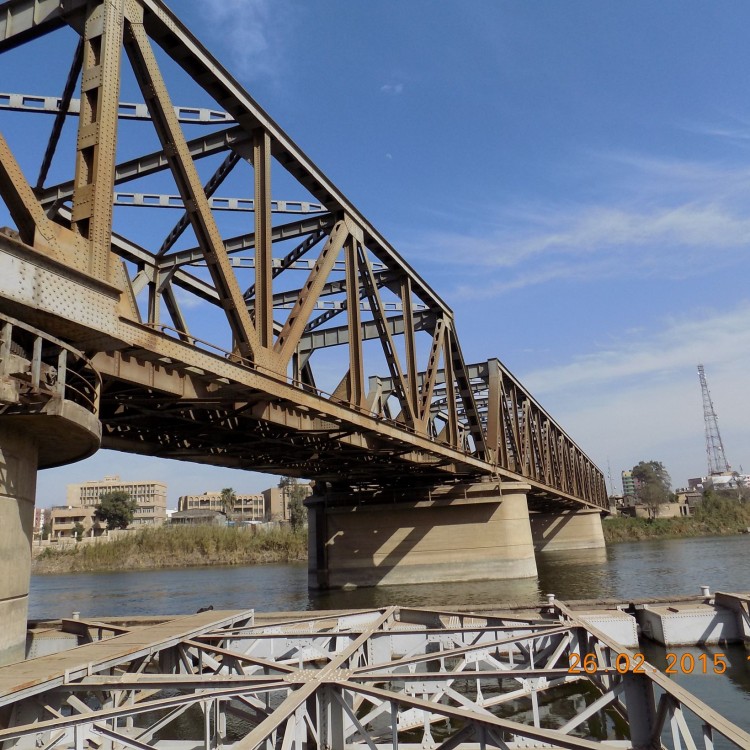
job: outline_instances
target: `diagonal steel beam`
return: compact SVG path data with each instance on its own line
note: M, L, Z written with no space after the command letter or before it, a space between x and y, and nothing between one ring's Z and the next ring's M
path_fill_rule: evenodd
M378 328L379 336L392 379L396 386L396 394L408 424L413 426L415 422L415 405L411 400L390 329L387 324L379 291L366 251L360 245L359 250L359 263L361 271L363 291L368 298L375 323Z
M311 234L282 259L278 265L274 265L271 272L272 279L274 279L284 271L293 266L295 262L301 258L327 235L324 229L320 228ZM279 295L274 295L273 300L274 306L278 302L294 302L299 295L299 289L292 292ZM253 298L255 294L255 283L244 292L243 296L245 300L249 300ZM321 296L326 292L321 291Z
M239 161L240 157L235 151L231 151L227 156L208 181L204 187L204 192L207 198L210 198L219 187ZM168 235L157 253L157 257L162 257L171 249L190 223L189 213L185 211Z
M350 231L347 220L342 220L335 225L328 241L321 252L317 262L301 292L281 331L278 336L274 348L279 357L281 365L285 368L292 356L303 334L305 326L322 289Z
M83 39L80 39L76 49L61 100L61 107L55 118L52 130L42 163L36 185L37 192L42 189L62 132L65 119L65 112L69 107L83 63Z
M193 79L199 82L248 133L259 127L269 134L273 143L273 157L319 201L331 211L341 211L350 216L363 231L366 245L377 258L391 267L400 267L411 279L415 294L426 304L449 312L449 308L437 294L371 224L344 196L275 122L260 107L223 68L220 64L187 29L177 16L159 0L140 0L147 11L145 18L151 36L178 65L182 66Z
M321 216L306 218L299 221L273 227L271 233L272 241L276 242L294 238L317 232L334 225L334 219L329 213ZM169 254L160 259L159 264L161 268L183 265L203 260L203 254L200 247L196 247ZM223 241L224 247L228 253L234 253L255 248L255 234L251 233L233 237Z
M189 210L190 220L201 247L215 286L220 297L241 354L250 357L260 364L265 363L261 342L244 303L237 281L229 264L221 236L212 214L183 134L178 123L158 66L143 26L129 19L127 23L126 49L142 93L147 103L163 148L166 153L179 190Z
M194 160L221 153L230 148L241 150L243 145L249 140L238 127L233 127L188 141L187 146L191 156ZM160 150L123 162L115 167L115 185L156 174L169 168L169 161L164 151ZM45 206L70 200L73 194L73 182L69 181L46 188L41 194L40 203Z

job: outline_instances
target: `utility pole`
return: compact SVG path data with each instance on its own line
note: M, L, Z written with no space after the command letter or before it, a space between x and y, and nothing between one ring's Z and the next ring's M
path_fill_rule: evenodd
M707 384L703 365L698 365L698 370L703 402L708 470L709 476L725 474L730 473L730 466L727 461L718 425L718 421Z

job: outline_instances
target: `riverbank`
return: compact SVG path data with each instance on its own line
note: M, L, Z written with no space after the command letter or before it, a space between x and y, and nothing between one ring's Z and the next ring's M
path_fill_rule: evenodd
M113 541L78 546L61 550L48 548L32 561L33 574L44 574L175 568L215 565L235 566L271 563L301 562L307 560L307 530L303 529L295 532L288 528L277 529L255 533L244 529L209 526L166 526L129 533ZM662 519L610 518L603 522L604 539L608 544L657 538L672 538L738 534L750 528L750 505L722 499L712 499L697 508L694 516Z
M288 528L275 529L256 533L243 529L211 526L165 526L157 528L141 530L112 541L74 547L62 550L48 549L32 561L32 573L41 574L192 567L208 565L249 565L263 563L281 563L302 561L307 559L307 533L305 529L294 531Z
M731 500L712 498L697 507L693 516L685 517L648 519L624 517L610 518L603 521L603 530L605 542L610 543L645 540L655 538L672 538L738 534L746 532L750 525L750 506Z

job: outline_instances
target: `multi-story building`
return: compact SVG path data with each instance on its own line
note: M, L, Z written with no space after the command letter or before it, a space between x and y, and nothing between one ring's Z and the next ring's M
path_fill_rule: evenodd
M638 493L638 488L639 482L633 475L632 471L622 471L621 474L623 493L623 505L627 507L635 505L637 501Z
M40 538L44 530L45 525L50 519L51 510L47 508L35 507L34 510L33 535Z
M277 486L266 489L262 493L265 499L267 521L277 521L281 520L288 521L290 517L289 513L290 487L279 487ZM312 488L310 484L300 484L296 486L303 488L306 498L312 494Z
M100 536L106 528L106 523L96 520L94 507L79 507L56 507L51 510L50 525L50 540L74 539L80 534L81 538Z
M167 486L165 482L149 480L123 481L118 475L104 477L104 480L90 481L79 484L71 484L67 486L67 508L93 508L99 504L102 496L117 491L125 492L136 502L137 508L130 529L145 525L162 525L166 520Z
M193 510L207 510L225 513L232 521L262 521L266 519L266 506L264 494L235 494L231 510L225 507L221 492L212 491L197 495L180 496L178 500L178 512Z

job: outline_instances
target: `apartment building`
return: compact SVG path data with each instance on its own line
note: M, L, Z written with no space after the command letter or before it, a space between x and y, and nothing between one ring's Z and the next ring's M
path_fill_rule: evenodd
M135 528L146 525L161 525L166 521L167 489L166 483L160 481L146 480L124 481L117 475L112 475L100 480L89 481L79 484L67 484L67 508L85 508L92 509L99 504L102 495L118 491L126 492L138 505L132 523L129 528Z
M287 521L290 519L289 511L290 487L280 487L276 486L267 489L262 492L265 499L266 511L266 520L271 521L278 521L282 520ZM312 494L312 488L310 484L301 483L297 486L303 488L306 497Z
M56 507L51 510L50 523L50 540L75 539L80 531L81 538L99 536L106 530L106 523L98 521L95 517L95 509L91 507Z
M178 500L178 512L197 510L207 510L226 513L231 520L238 521L266 521L266 504L263 494L235 494L232 509L225 509L221 491L210 491L197 495L180 496Z

